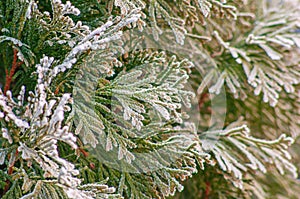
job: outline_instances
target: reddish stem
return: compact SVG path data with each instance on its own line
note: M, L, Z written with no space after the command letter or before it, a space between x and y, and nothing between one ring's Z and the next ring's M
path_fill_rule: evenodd
M83 157L88 157L89 155L90 154L83 149L82 148L78 148L80 152L85 156Z
M11 166L9 166L8 171L8 175L12 175L13 173L13 169L15 162L16 161L12 162ZM9 189L10 185L10 181L8 180L6 180L6 184L4 189L4 193L6 193ZM19 154L18 149L16 149L15 156L16 158L18 154L18 152Z
M61 82L60 83L56 88L54 92L55 96L56 95L59 93L60 89L64 82L65 84L66 80L65 80Z
M204 199L209 199L210 192L211 190L211 186L210 182L206 182L205 185L206 183L206 187L204 195Z
M13 51L14 56L13 54L13 59L12 66L10 72L8 72L7 68L5 72L6 74L6 79L4 89L4 94L6 94L6 93L10 88L10 84L11 86L12 79L15 73L17 68L24 63L22 62L17 62L18 57L17 56L18 51L15 48Z
M92 161L89 165L92 170L94 170L95 169L95 165Z

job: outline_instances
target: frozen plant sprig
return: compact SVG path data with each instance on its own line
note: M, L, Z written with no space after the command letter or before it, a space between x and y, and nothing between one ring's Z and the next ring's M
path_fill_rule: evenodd
M235 178L233 182L238 188L243 189L243 182L242 180L245 174L249 170L258 170L264 173L268 172L267 167L273 165L283 176L287 170L292 174L294 178L297 178L297 168L290 162L291 156L287 149L295 141L291 138L283 134L278 138L274 140L267 140L251 137L249 128L245 125L236 127L236 125L242 121L237 121L228 126L225 130L214 132L208 132L200 135L215 138L213 139L201 139L203 147L206 150L211 151L213 157L216 161L221 169L226 172L232 173Z
M84 190L84 187L78 188L83 181L77 177L79 173L74 164L63 158L61 158L57 149L59 142L65 142L74 150L78 148L76 141L78 140L73 133L69 131L69 125L64 123L65 117L65 112L70 111L70 104L72 101L70 94L64 94L60 97L52 97L49 86L51 83L50 73L47 73L52 62L53 58L44 57L41 62L37 67L38 81L35 91L29 91L27 101L25 98L25 87L22 88L16 102L13 98L10 91L7 92L6 96L0 91L0 99L1 121L2 126L1 135L17 152L12 152L11 155L9 166L13 167L15 161L21 160L26 162L29 168L34 164L38 164L43 174L38 180L32 180L38 182L32 192L22 197L27 198L38 197L41 193L41 185L49 183L62 188L69 198L74 198L78 196L89 199L96 198L97 194ZM103 192L104 188L98 191L106 195L105 192L109 193L113 192L113 188ZM1 153L1 158L6 158L7 152ZM23 173L19 178L25 183L27 178L22 179ZM26 187L26 191L30 191L30 187ZM26 165L21 164L21 170ZM10 146L4 143L8 147ZM94 185L89 186L94 187Z

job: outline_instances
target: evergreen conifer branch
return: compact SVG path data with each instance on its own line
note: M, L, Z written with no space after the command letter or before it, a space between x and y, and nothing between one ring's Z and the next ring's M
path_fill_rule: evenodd
M136 198L220 198L287 198L299 197L291 189L299 189L297 170L299 157L297 153L300 122L299 89L300 70L299 1L215 0L114 0L92 1L74 0L70 1L2 0L0 7L0 198L8 198ZM227 105L227 115L223 117L225 127L219 127L214 117L222 109L216 109L214 102L225 93L227 102L223 97L222 105ZM170 38L174 38L179 45L171 46ZM139 33L128 31L137 29Z

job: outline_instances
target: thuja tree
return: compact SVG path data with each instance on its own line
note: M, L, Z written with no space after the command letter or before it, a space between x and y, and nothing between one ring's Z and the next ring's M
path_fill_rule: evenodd
M300 94L299 90L300 72L300 9L298 0L283 1L249 0L76 0L70 1L54 0L0 0L0 122L0 198L46 198L130 198L134 199L163 198L299 198L300 184L297 178L297 163L299 159L297 140L300 130Z

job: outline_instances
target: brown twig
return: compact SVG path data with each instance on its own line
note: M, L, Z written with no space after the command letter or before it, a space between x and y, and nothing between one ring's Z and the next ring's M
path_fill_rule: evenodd
M15 73L17 68L23 64L23 62L17 62L18 58L17 55L18 51L15 49L13 49L13 59L12 66L10 72L8 72L7 68L5 71L6 75L6 79L4 89L4 94L6 94L6 93L10 88L10 84L11 86L12 79Z
M59 84L56 88L54 92L55 96L56 95L59 93L61 86L68 80L65 80L59 83Z
M14 167L15 162L14 160L10 166L9 165L8 172L7 171L8 175L12 175L13 171L13 167ZM9 180L6 180L6 184L4 190L4 194L9 190L10 182ZM19 152L18 153L18 149L16 149L15 156L16 157L17 156Z
M84 150L84 149L79 147L78 150L85 156L83 157L88 157L89 155L89 153Z
M211 186L210 182L206 182L205 185L206 183L206 187L204 195L204 199L209 199L210 192L211 190Z

